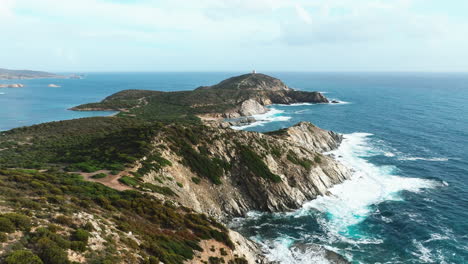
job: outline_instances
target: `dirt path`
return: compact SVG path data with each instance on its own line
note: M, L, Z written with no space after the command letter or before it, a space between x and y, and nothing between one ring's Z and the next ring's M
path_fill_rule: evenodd
M83 176L85 180L93 182L97 182L102 184L106 186L120 191L129 190L133 190L133 188L129 186L123 184L119 182L119 179L124 176L129 174L130 170L126 170L119 173L120 174L114 175L110 174L110 171L106 170L101 170L91 173L77 172L73 172ZM99 173L103 173L107 175L106 177L98 179L94 179L90 177L92 176Z

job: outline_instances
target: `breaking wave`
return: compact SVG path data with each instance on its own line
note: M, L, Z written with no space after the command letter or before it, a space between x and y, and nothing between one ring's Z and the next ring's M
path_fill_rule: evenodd
M273 108L270 108L268 112L264 114L255 115L251 116L254 117L257 121L247 125L241 126L232 126L231 128L238 130L240 130L253 127L262 126L263 126L268 123L274 122L287 121L291 119L290 115L289 117L284 115L285 111Z

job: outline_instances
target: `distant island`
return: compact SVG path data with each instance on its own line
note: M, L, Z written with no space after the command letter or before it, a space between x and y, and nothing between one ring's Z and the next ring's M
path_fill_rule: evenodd
M28 79L49 78L65 78L65 76L63 76L51 73L39 71L25 70L16 70L4 69L0 68L0 80L19 79Z

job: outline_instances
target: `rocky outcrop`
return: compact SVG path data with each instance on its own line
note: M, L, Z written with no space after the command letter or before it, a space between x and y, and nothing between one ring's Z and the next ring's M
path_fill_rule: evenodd
M332 131L323 130L308 122L301 122L289 128L277 131L270 133L271 135L275 135L299 146L304 147L312 151L319 152L327 152L337 148L341 142L343 138L343 136Z
M170 178L175 180L166 183L169 188L177 190L177 201L181 204L212 216L221 221L227 221L233 217L244 216L248 212L254 210L269 212L287 211L297 209L305 202L327 193L328 188L345 180L350 176L350 171L334 159L322 153L339 145L341 137L333 132L322 130L309 123L301 123L289 129L270 134L224 129L217 127L206 128L203 135L212 140L207 144L202 146L209 155L226 161L232 167L224 173L221 179L222 184L216 185L204 178L198 183L193 182L193 178L200 177L188 167L181 157L168 146L162 154L172 165L145 175L145 181L158 184L154 179L161 178ZM270 180L254 174L243 154L244 148L254 151L257 156L261 158L270 171L281 179L278 183ZM175 182L179 182L184 188L178 188ZM157 145L164 145L166 141L162 140Z

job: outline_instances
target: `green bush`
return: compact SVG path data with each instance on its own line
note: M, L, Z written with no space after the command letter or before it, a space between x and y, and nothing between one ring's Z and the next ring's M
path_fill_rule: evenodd
M43 261L36 255L30 251L26 250L17 250L13 252L5 259L5 263L8 264L43 264Z
M244 146L240 146L240 154L242 161L246 164L248 168L254 175L270 180L275 183L277 183L281 182L281 178L277 175L272 173L268 167L258 154L255 153L250 147Z
M37 243L38 250L38 254L41 259L44 263L51 264L69 264L70 262L68 259L67 254L64 249L60 247L53 241L46 237L42 237L44 238L39 239Z
M191 168L194 172L201 176L208 178L213 183L218 185L222 183L220 178L223 174L223 168L212 159L205 155L199 153L192 148L188 143L184 141L185 142L181 142L180 154L183 156L183 160L185 164Z
M2 215L2 216L9 219L15 226L17 229L25 231L29 231L29 230L31 227L31 221L29 217L25 215L16 213L9 213Z
M9 219L5 217L0 216L0 232L2 232L11 233L15 231L15 226L13 222Z
M192 177L191 179L195 184L199 184L201 181L201 179L197 177Z
M76 230L72 236L72 239L76 241L79 241L87 243L88 240L90 235L89 232L83 229L80 228Z
M322 161L320 156L318 155L317 154L314 158L314 161L317 163L321 163Z
M210 256L208 260L209 264L220 264L225 263L225 260L222 258Z
M92 176L90 177L94 179L99 179L107 177L108 176L104 173L100 173L96 174Z
M303 167L307 170L310 170L311 166L312 168L313 163L311 160L305 159L300 159L294 152L290 151L289 151L287 155L287 159L293 163L297 165L299 165Z
M8 237L5 233L1 232L0 233L0 243L6 242L8 239Z
M137 187L139 184L139 183L135 178L128 176L124 176L120 178L119 181L120 182L126 185L133 187Z

